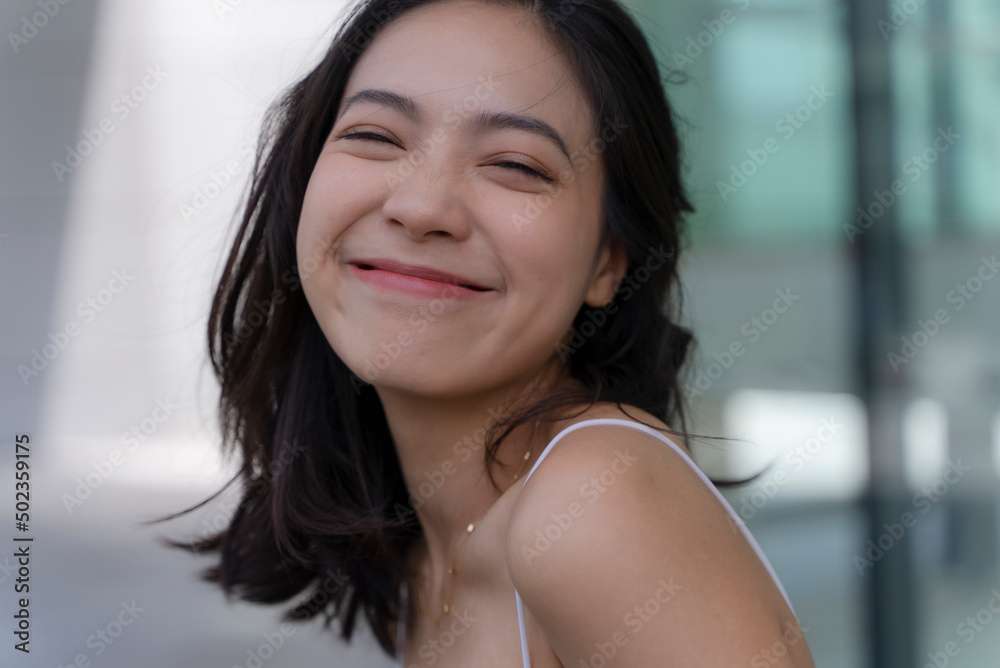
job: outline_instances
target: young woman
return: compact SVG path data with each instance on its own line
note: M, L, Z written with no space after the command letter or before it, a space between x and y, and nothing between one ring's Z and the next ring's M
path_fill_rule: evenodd
M305 592L285 618L339 617L347 640L362 612L382 647L404 666L575 668L579 666L813 666L807 643L780 584L755 541L686 452L681 372L691 338L678 319L677 265L683 215L691 209L682 188L678 139L653 56L639 29L614 0L370 0L354 8L322 62L287 94L269 117L243 221L215 296L209 330L211 357L222 388L220 413L228 448L242 454L243 501L226 531L185 546L221 552L221 562L204 576L249 601L276 603Z

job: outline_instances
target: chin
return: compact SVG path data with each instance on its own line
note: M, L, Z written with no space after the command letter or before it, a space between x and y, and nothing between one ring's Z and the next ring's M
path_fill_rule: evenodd
M431 399L458 399L470 396L485 389L471 385L467 378L455 377L439 372L433 375L425 373L411 373L404 370L396 371L385 370L372 384L379 393L390 392Z
M441 349L433 352L405 353L390 361L384 356L377 359L363 355L352 359L348 365L357 376L378 390L436 399L460 399L488 392L501 384L503 380L493 377L488 367L483 368L447 349Z

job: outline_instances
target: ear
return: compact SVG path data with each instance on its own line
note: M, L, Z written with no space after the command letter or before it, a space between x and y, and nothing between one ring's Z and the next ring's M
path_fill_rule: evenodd
M590 307L597 308L604 306L614 298L620 283L626 274L628 259L624 248L617 240L609 239L602 248L596 264L596 272L588 289L584 302Z

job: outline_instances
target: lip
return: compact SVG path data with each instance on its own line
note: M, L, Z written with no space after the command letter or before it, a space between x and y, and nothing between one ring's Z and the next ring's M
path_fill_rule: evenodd
M363 280L376 285L423 296L440 296L449 294L454 295L471 296L483 294L494 290L471 279L432 268L407 264L384 258L361 258L348 261L352 268L353 273Z

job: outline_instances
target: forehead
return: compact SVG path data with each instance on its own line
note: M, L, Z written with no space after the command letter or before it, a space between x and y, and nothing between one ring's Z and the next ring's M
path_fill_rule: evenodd
M544 121L555 127L573 150L589 141L592 121L588 102L566 58L529 15L518 9L490 5L473 0L448 0L411 10L382 29L362 54L351 75L343 96L344 101L357 91L372 88L387 90L412 98L437 123L447 111L506 111L523 113Z

